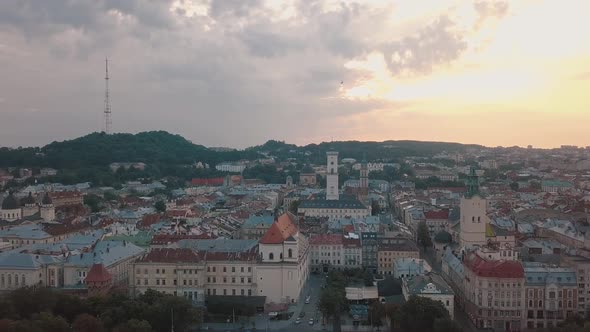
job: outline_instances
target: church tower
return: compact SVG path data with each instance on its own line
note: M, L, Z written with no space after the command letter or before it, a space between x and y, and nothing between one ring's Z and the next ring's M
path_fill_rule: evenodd
M43 197L40 209L40 215L42 219L47 222L55 220L55 209L51 199L48 193L45 193L44 197Z
M327 151L327 164L326 187L326 200L339 200L339 193L338 170L338 152L334 151Z
M460 206L460 245L463 247L470 248L477 245L482 246L486 244L486 226L489 222L486 212L487 210L487 200L479 193L479 180L474 167L472 167L467 182L468 191L465 196L461 199Z

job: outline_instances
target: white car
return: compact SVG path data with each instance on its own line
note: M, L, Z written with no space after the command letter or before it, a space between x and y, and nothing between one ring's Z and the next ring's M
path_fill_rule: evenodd
M301 320L298 316L295 321L295 324L300 324L301 322Z
M309 323L309 325L313 325L314 323L314 319L312 318L310 318Z
M312 297L308 296L305 301L305 304L309 304L311 299L311 298Z

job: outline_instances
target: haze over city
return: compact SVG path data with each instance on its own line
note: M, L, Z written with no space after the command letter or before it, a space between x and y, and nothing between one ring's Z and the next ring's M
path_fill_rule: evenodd
M335 140L372 140L405 139L474 143L487 145L552 147L564 144L588 146L590 67L589 21L590 1L435 1L426 7L413 1L138 1L28 1L6 0L0 2L0 100L0 146L44 145L52 141L68 139L103 129L104 57L110 58L113 132L135 132L160 129L180 134L196 143L211 146L247 147L275 138L298 144Z

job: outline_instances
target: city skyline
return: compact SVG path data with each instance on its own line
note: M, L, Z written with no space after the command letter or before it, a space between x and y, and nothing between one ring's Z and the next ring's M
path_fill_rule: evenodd
M590 2L570 1L567 6L551 1L477 1L473 3L458 1L440 1L426 9L406 1L319 2L297 1L230 2L226 1L176 1L149 3L139 0L122 5L105 1L54 2L8 1L0 3L0 73L7 78L0 83L0 146L40 146L101 130L103 122L104 58L109 57L114 132L135 132L160 129L182 135L197 144L243 148L274 139L302 145L333 140L413 140L470 143L488 146L557 147L561 145L588 146L585 124L590 121L589 98L584 94L590 86L590 45L584 42L590 30L584 14L590 11Z

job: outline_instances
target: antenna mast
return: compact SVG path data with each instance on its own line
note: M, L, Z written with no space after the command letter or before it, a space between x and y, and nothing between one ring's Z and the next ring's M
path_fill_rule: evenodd
M108 62L108 58L105 58L105 99L104 104L105 102L104 108L105 132L107 135L112 133L111 132L112 121L111 116L111 107L109 95L109 85Z

